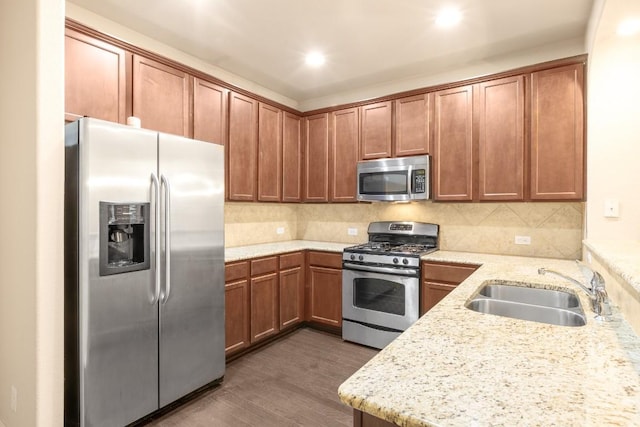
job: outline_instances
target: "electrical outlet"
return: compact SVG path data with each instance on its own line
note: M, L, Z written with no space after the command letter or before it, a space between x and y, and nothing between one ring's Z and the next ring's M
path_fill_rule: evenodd
M279 236L280 235L284 234L285 230L285 228L283 227L277 227L276 232Z
M18 396L17 388L13 385L11 387L11 400L10 405L13 412L17 412Z
M529 236L520 236L516 235L515 238L515 244L520 245L530 245L531 243L531 237Z
M350 227L347 231L349 236L357 236L358 234L358 230L359 229Z

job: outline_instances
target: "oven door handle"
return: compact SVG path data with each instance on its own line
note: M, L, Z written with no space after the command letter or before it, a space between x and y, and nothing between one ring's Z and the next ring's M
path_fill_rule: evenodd
M409 269L405 268L399 269L388 267L371 266L369 265L365 266L363 265L344 262L342 268L350 270L355 270L367 272L373 272L404 276L411 276L415 277L419 276L419 269Z

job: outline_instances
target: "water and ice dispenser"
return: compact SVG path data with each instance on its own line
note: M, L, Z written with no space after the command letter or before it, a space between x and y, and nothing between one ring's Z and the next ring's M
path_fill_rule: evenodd
M120 203L100 202L100 266L99 270L100 276L150 269L150 226L149 221L150 203Z

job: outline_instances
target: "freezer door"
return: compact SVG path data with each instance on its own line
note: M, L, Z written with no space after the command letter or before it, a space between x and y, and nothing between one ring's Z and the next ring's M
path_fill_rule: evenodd
M160 407L164 406L189 393L223 376L225 364L224 353L224 155L222 146L160 133L159 140L159 170L161 177L161 241L164 249L161 266L162 286L160 305Z
M93 119L82 119L80 124L79 155L78 278L80 402L82 426L106 426L125 425L158 409L157 351L158 343L158 303L153 304L154 290L154 236L155 229L154 212L150 212L149 243L151 262L149 267L136 271L100 276L99 262L100 244L100 202L123 203L149 203L146 207L153 210L154 202L151 187L151 174L157 171L157 133L114 124Z

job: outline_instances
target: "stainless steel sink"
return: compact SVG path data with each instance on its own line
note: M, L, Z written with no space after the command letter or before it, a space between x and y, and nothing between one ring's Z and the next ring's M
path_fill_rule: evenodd
M586 322L585 314L576 295L570 292L533 287L529 284L521 283L509 283L489 281L485 284L476 295L465 304L466 307L477 312L549 324L564 326L584 326Z
M523 303L528 304L541 305L546 307L569 308L579 307L580 303L578 297L570 292L538 288L501 284L486 284L478 294L492 299Z

